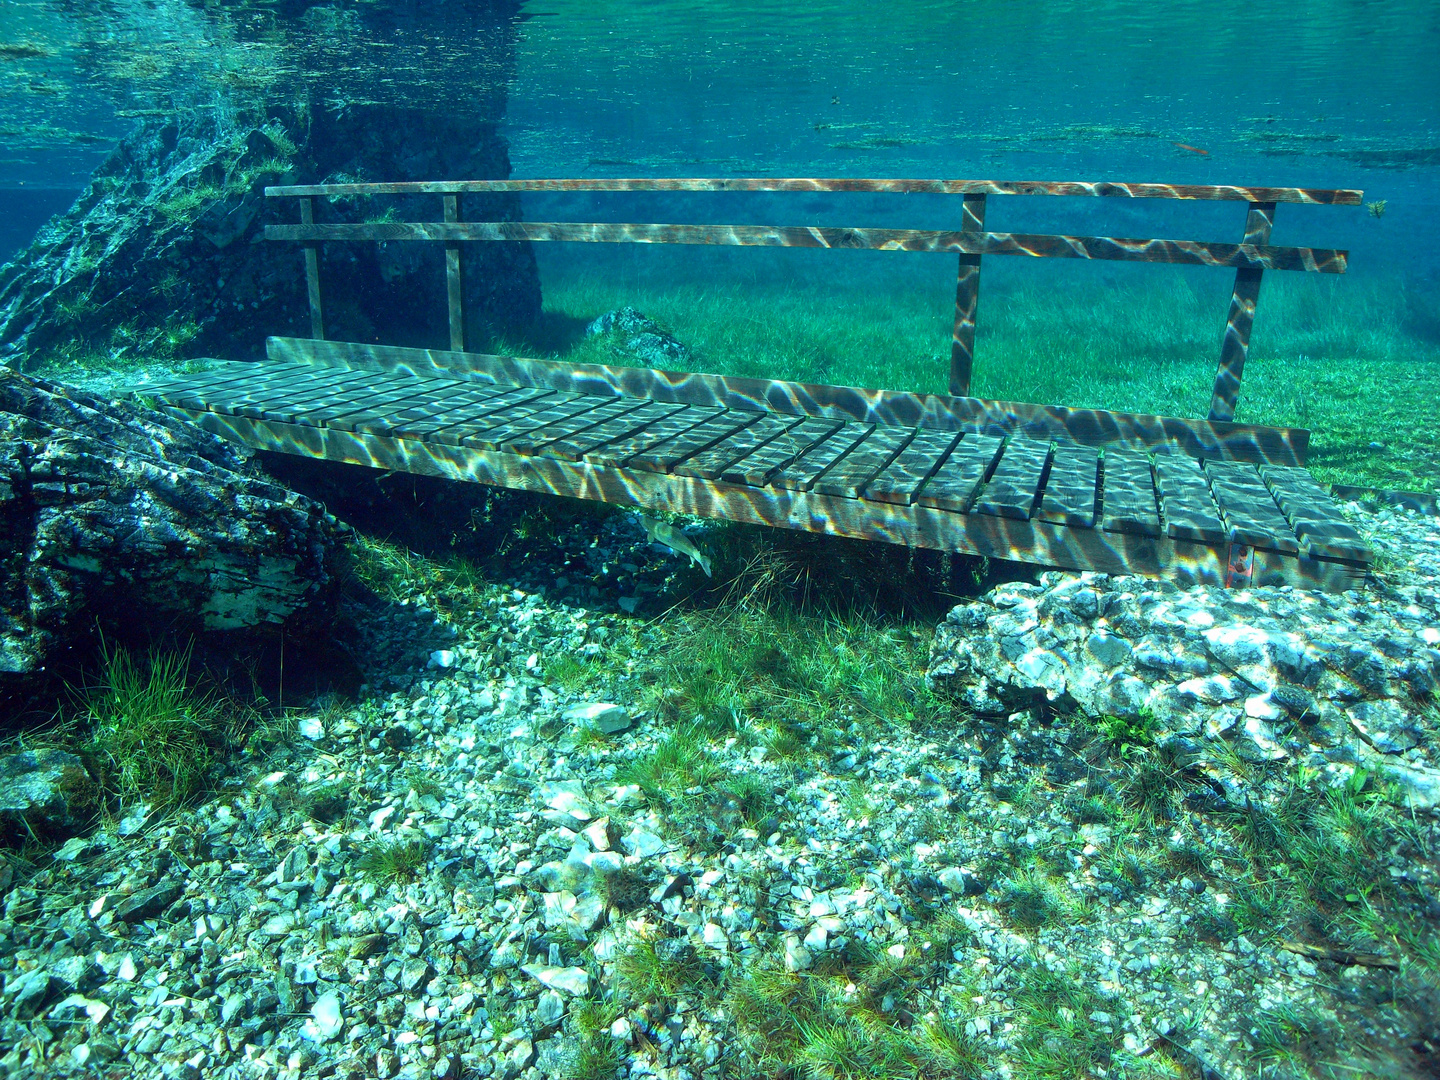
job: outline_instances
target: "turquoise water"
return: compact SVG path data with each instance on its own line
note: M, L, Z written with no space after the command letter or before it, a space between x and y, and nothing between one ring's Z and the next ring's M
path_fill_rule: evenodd
M1404 297L1395 320L1422 350L1440 330L1399 310L1439 311L1440 5L1428 3L1200 3L828 2L532 0L522 3L243 2L6 0L0 17L0 254L23 247L40 223L84 186L88 175L139 118L192 109L222 113L238 99L309 100L342 110L348 102L387 102L442 113L497 102L515 176L815 175L1118 180L1364 188L1368 201L1385 200L1383 218L1355 208L1281 206L1273 242L1350 248L1352 276ZM953 226L956 201L930 197L525 197L529 218ZM874 261L836 259L803 269L780 253L629 250L580 245L540 245L542 280L560 287L578 275L621 272L649 280L829 276L838 287L903 289L950 271L931 259L888 262L877 278ZM1244 215L1241 205L1098 199L990 199L989 228L1237 241ZM1112 267L1035 265L987 268L987 289L1017 275L1124 292L1137 277Z

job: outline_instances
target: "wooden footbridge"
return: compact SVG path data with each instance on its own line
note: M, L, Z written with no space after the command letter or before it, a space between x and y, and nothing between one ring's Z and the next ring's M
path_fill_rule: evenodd
M1162 575L1184 583L1285 584L1334 590L1358 586L1373 555L1304 466L1309 432L1233 423L1261 276L1267 269L1343 273L1347 252L1268 244L1277 203L1358 205L1360 191L1146 184L834 179L476 180L472 181L271 187L266 195L298 202L300 224L267 226L266 237L303 245L313 337L269 339L267 362L226 362L206 372L134 388L175 414L251 447L513 488L1077 569ZM517 240L786 246L959 253L949 396L493 356L465 351L462 244ZM1235 281L1208 420L1199 420L978 399L968 396L981 259L994 254L1192 264L1234 268ZM961 197L959 230L462 221L459 199L466 194L517 191L935 192ZM326 341L320 282L321 244L396 240L443 243L446 257L451 349L427 350ZM983 226L988 197L1019 195L1228 200L1248 204L1240 243L988 232ZM317 220L315 201L340 195L440 195L443 221L336 224Z

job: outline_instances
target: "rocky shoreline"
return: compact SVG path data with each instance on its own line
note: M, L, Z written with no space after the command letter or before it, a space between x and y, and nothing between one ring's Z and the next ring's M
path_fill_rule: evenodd
M1111 704L1100 726L1055 691L1053 668L957 648L956 628L1024 618L1054 630L1059 601L1094 579L1047 573L1036 584L1005 584L953 612L936 637L931 683L961 674L956 654L979 663L940 724L906 723L834 700L832 723L783 744L737 715L729 731L697 725L665 675L678 628L629 616L574 584L555 599L495 582L456 606L418 588L355 612L367 689L360 702L294 710L269 750L253 749L203 804L148 821L141 810L46 857L33 873L7 864L0 932L0 1075L426 1077L986 1076L1247 1076L1266 1064L1306 1074L1326 1061L1420 1077L1439 1062L1437 818L1358 759L1382 749L1346 703L1334 746L1266 713L1273 739L1261 744L1243 720L1213 733L1232 753L1199 753L1215 718ZM1131 620L1160 600L1204 640L1196 610L1227 626L1227 603L1294 623L1290 608L1370 615L1348 633L1371 641L1387 679L1416 674L1440 622L1440 525L1403 510L1350 510L1386 559L1376 587L1332 604L1286 590L1181 590L1133 578L1101 582L1101 595L1127 596ZM1255 848L1263 820L1284 840L1288 808L1310 798L1299 835L1368 822L1354 868L1377 876L1349 900L1321 891L1292 850ZM1436 715L1425 688L1402 680L1384 688L1404 721L1395 761L1420 771L1438 764ZM662 558L623 514L608 520L609 561ZM1237 719L1279 703L1274 685L1237 697ZM1127 636L1134 655L1147 630L1115 622L1082 635ZM1353 748L1344 774L1326 774L1335 744ZM1002 684L1032 699L979 701ZM1416 638L1392 656L1398 627Z

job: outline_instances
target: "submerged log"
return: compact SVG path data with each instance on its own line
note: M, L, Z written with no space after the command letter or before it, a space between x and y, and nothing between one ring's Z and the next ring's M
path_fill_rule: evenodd
M321 505L262 478L240 449L194 427L134 403L109 401L78 389L0 368L0 683L45 672L46 665L95 629L133 640L136 629L193 635L285 623L298 629L328 620L334 595L332 571L342 527Z

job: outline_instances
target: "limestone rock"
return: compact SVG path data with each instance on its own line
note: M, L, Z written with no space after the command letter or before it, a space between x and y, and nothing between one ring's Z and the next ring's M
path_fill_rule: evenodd
M51 747L0 755L0 820L33 831L67 831L80 825L79 810L75 805L75 787L89 780L81 760L73 754Z
M238 448L179 420L132 403L110 401L67 386L0 368L0 679L41 671L51 656L91 632L97 619L109 634L137 621L197 631L231 630L322 617L332 593L331 564L342 527L321 506L265 480L249 469Z
M945 687L975 712L1008 715L1045 699L1060 708L1151 723L1158 738L1227 740L1248 760L1350 760L1359 748L1391 756L1406 753L1424 742L1413 689L1440 679L1440 654L1423 635L1440 608L1434 588L1409 589L1401 604L1380 604L1352 593L1342 597L1273 586L1233 591L1205 585L1182 589L1172 583L1136 577L1051 572L1032 583L1005 583L980 599L954 608L936 631L927 676L931 688Z
M689 348L635 308L626 307L603 313L587 327L587 336L610 335L616 348L648 367L664 369L687 366L691 357Z

